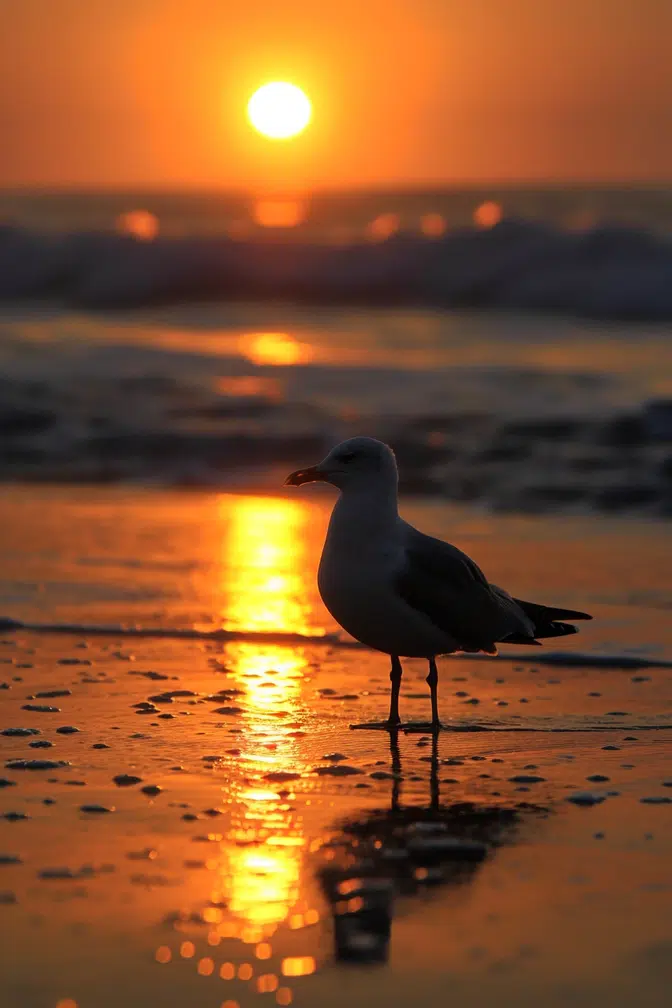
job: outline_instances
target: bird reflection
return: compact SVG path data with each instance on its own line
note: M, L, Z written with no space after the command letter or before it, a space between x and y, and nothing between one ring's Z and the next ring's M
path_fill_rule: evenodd
M401 802L403 775L398 731L391 731L389 735L391 766L392 773L394 774L391 797L390 814L398 814L401 810ZM439 765L438 744L438 735L434 732L431 737L431 751L429 785L430 800L427 810L432 813L439 813L440 794L438 770Z
M500 844L513 841L521 813L519 809L504 805L490 806L474 801L452 801L448 804L441 804L439 773L439 737L435 734L429 741L429 802L421 805L403 803L404 774L399 732L389 733L392 782L389 807L373 810L341 822L336 839L325 848L321 880L333 913L336 957L342 961L382 961L386 959L391 932L393 903L397 897L407 898L433 887L468 884Z

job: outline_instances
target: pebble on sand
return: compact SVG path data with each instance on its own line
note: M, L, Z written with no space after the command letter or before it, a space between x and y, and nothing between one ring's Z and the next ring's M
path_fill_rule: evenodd
M155 860L158 856L158 851L153 848L145 848L138 851L131 851L126 854L127 858L134 860Z
M115 811L115 807L111 806L109 807L97 804L89 804L80 806L80 811L84 813L95 814L111 813Z
M313 767L313 772L322 776L346 776L362 774L364 770L345 764L336 764L338 765L322 766Z
M28 697L29 700L38 699L48 699L72 695L72 691L68 689L55 689L57 690L40 691Z
M568 796L566 800L574 804L587 807L601 803L605 800L606 795L594 792L578 792L569 796Z
M36 759L30 760L20 759L8 760L5 765L7 769L20 770L49 770L62 768L70 765L69 761L57 760L44 760Z
M41 870L37 873L38 878L45 880L69 880L77 878L79 873L75 872L71 869L64 867L60 867L56 868L48 868Z

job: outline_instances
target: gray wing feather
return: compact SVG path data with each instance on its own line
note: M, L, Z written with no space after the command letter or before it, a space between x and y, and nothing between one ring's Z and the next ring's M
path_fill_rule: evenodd
M535 629L534 623L526 614L513 597L505 590L493 584L489 584L490 588L497 598L501 607L509 613L512 622L511 625L510 633L520 633L534 637Z
M479 567L464 553L452 545L425 535L405 524L405 563L396 580L397 589L408 604L422 612L437 626L466 650L495 651L495 642L512 633L532 634L532 624L508 593L489 584Z

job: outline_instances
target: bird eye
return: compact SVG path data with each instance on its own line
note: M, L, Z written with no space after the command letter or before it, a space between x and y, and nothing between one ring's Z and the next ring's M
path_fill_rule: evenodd
M342 462L347 463L353 460L356 456L355 452L349 451L351 452L345 452L341 453L338 457L338 461Z

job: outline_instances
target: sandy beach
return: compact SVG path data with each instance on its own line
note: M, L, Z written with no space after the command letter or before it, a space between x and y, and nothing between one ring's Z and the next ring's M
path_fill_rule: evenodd
M331 500L326 495L266 496L114 489L8 487L0 503L1 616L36 623L155 628L157 636L17 631L0 634L1 735L0 846L3 1008L175 1005L307 1005L443 1003L448 996L476 1005L665 1005L670 983L670 719L669 526L630 519L486 517L431 501L407 501L403 513L421 527L467 548L494 580L550 604L568 598L597 617L562 649L584 658L543 660L553 649L484 661L448 657L440 662L440 710L448 727L434 744L426 733L356 731L351 726L381 715L387 704L387 659L366 650L313 641L334 630L315 593L314 574ZM429 716L423 662L406 661L401 713L408 722ZM238 630L241 640L173 639L170 629ZM292 645L244 636L269 631L304 634L313 642Z

